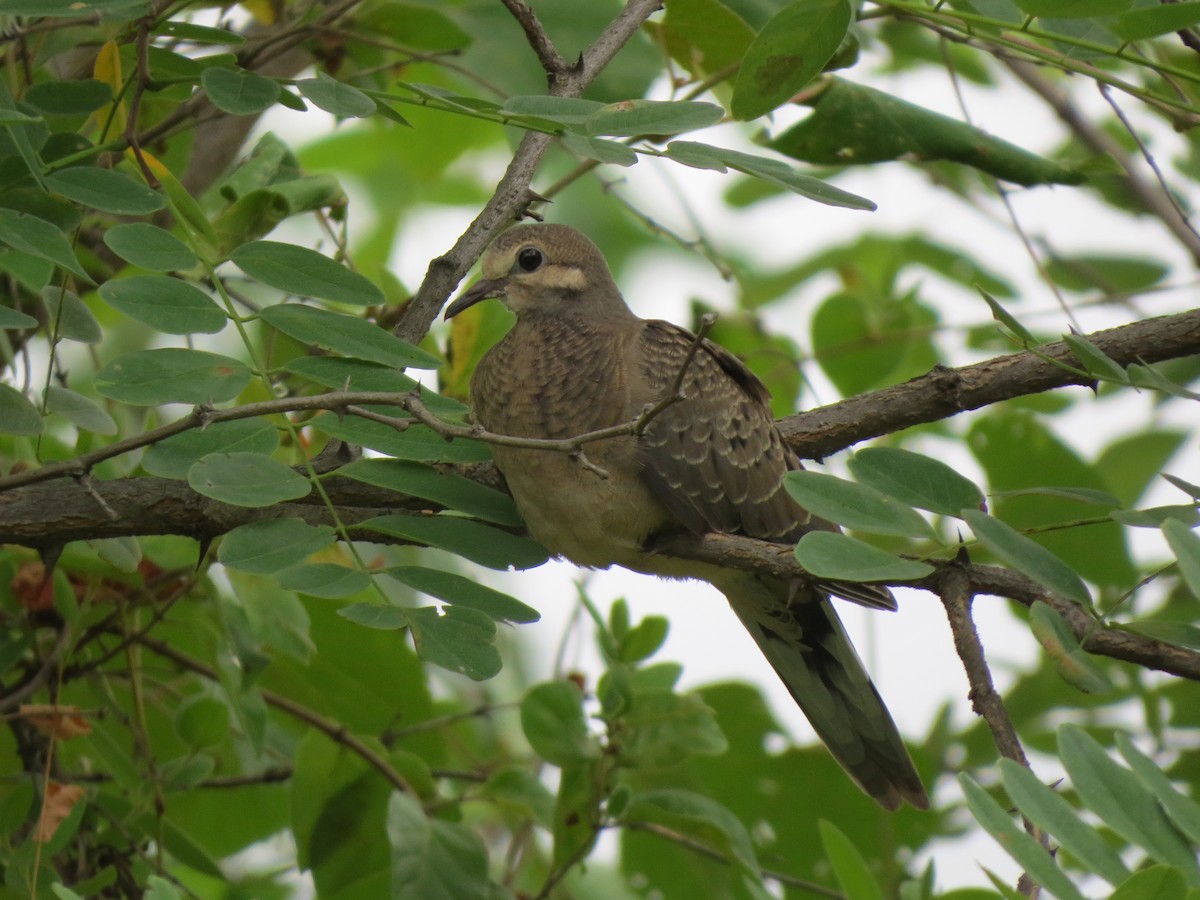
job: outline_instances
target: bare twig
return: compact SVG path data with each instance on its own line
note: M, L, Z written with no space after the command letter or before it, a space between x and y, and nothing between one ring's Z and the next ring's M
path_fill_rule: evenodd
M501 0L523 30L529 43L549 77L553 80L557 77L558 73L567 68L568 64L558 52L532 8L523 0Z
M415 344L425 335L448 297L486 247L501 229L519 217L531 200L529 186L551 139L550 135L527 132L522 139L506 171L489 201L447 253L433 260L419 289L405 309L394 332L399 336ZM559 97L578 97L637 31L649 16L661 6L661 0L628 0L625 7L581 57L579 65L559 70L550 87L549 95Z
M345 725L322 716L313 710L288 698L262 688L260 693L265 703L295 718L320 731L333 741L349 749L382 774L393 787L415 796L414 792L406 780L384 757L358 737L350 732ZM216 671L204 664L176 650L165 641L142 634L136 636L137 643L184 668L215 682L219 680Z
M1023 82L1044 100L1085 147L1096 154L1109 155L1124 169L1126 186L1144 210L1159 219L1196 262L1200 265L1200 237L1181 214L1167 191L1158 189L1142 175L1119 143L1074 106L1065 92L1058 90L1032 63L1007 57L1001 57L1002 62Z

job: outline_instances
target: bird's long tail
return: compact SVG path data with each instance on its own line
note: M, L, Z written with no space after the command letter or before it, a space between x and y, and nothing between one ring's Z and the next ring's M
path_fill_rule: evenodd
M906 800L916 808L927 809L930 801L891 716L865 670L829 600L815 589L792 582L746 573L729 574L718 586L834 757L863 789L889 811L896 809Z

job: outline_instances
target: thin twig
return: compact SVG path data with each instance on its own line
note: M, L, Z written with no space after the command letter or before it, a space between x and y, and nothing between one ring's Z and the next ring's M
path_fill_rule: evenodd
M415 796L415 793L404 777L379 753L354 734L350 733L345 725L322 716L313 710L288 698L265 689L259 689L265 703L319 730L334 742L349 749L378 771L397 789ZM176 650L166 642L143 634L136 637L137 643L189 670L215 682L220 681L217 672L203 663Z
M502 0L504 5L524 31L526 38L552 82L569 64L561 56L533 10L524 0Z

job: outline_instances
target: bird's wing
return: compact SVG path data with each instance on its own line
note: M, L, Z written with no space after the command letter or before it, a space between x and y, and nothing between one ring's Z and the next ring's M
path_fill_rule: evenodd
M734 355L705 339L697 348L695 335L666 321L644 321L637 351L643 386L648 389L638 402L653 402L669 395L683 371L682 398L663 409L652 420L639 441L638 451L644 479L657 498L690 530L698 534L715 531L775 540L786 539L802 531L810 516L782 490L782 475L800 464L785 446L770 414L768 389Z
M691 532L702 535L708 532L736 533L767 540L793 542L809 530L838 530L836 526L812 516L791 498L781 484L785 473L802 468L800 461L785 445L771 415L769 390L738 358L720 346L704 339L697 347L695 335L666 321L646 320L635 348L641 377L635 403L653 403L669 395L683 371L682 397L655 416L637 444L643 479L660 502ZM895 610L895 600L888 589L873 585L833 582L823 585L831 593L867 607Z

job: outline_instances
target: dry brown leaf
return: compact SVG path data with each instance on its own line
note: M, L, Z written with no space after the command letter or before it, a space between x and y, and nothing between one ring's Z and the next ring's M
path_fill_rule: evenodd
M84 794L84 788L77 785L67 785L48 780L39 821L33 835L35 841L43 844L52 839L58 828Z
M47 704L22 704L19 709L20 715L37 729L60 740L67 740L76 737L90 734L92 730L90 724L77 706L59 706Z

